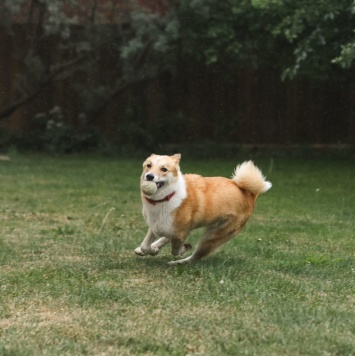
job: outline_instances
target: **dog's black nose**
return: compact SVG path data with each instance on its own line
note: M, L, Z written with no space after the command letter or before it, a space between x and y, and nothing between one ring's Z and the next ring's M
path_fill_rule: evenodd
M147 173L146 178L148 181L153 181L154 179L154 175L152 174L148 174Z

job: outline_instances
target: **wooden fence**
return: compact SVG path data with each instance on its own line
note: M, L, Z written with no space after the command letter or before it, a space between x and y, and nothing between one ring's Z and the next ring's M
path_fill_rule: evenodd
M223 68L211 68L189 63L181 63L175 75L165 74L153 80L130 86L120 93L95 120L95 124L105 132L112 133L127 119L127 107L133 98L141 108L146 120L163 122L176 119L176 112L187 119L184 122L185 137L175 137L176 143L180 140L198 141L209 140L222 140L227 143L252 144L256 143L267 144L355 144L355 82L350 80L345 83L324 82L315 84L308 80L280 81L280 73L267 69L244 69L234 73L225 73ZM11 117L1 122L1 127L13 130L30 130L31 120L37 113L46 111L57 105L62 107L67 119L75 125L78 116L83 108L70 82L66 81L48 87L32 102L16 111ZM19 69L17 64L9 59L9 44L3 39L0 43L0 106L5 106L10 100L15 89L15 79Z

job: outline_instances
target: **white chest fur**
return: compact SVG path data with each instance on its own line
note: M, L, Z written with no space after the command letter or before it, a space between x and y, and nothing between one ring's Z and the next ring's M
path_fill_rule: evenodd
M170 237L174 234L173 227L174 223L173 218L173 212L180 206L182 201L186 198L186 187L184 179L180 172L178 179L176 183L170 185L164 189L164 194L168 195L175 191L175 194L167 201L156 203L155 205L150 203L143 196L143 207L145 218L150 228L154 234L158 237Z

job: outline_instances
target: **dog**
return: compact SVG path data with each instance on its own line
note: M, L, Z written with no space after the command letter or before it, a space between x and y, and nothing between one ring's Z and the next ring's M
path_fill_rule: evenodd
M143 208L143 215L149 227L146 235L141 244L134 251L138 256L157 255L162 247L169 243L171 244L171 253L175 256L182 255L193 247L185 242L191 230L206 226L206 230L202 236L195 251L189 257L168 262L172 265L189 263L197 261L206 256L230 240L241 231L253 211L256 198L270 189L272 184L268 182L252 161L247 161L237 166L231 179L220 177L204 177L194 174L182 174L180 168L181 153L170 156L153 154L143 162L143 171L141 177L141 184L149 180L157 185L157 191L151 196L141 193Z

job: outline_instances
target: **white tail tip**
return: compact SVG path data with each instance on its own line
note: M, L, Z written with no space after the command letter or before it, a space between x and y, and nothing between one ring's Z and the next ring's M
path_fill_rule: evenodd
M273 186L270 182L265 180L265 178L259 168L256 167L252 161L247 161L238 166L237 167L232 178L238 185L241 188L249 191L256 195L263 193L269 190Z
M261 192L263 193L267 192L272 186L272 183L268 181L265 181L264 188L265 189Z

